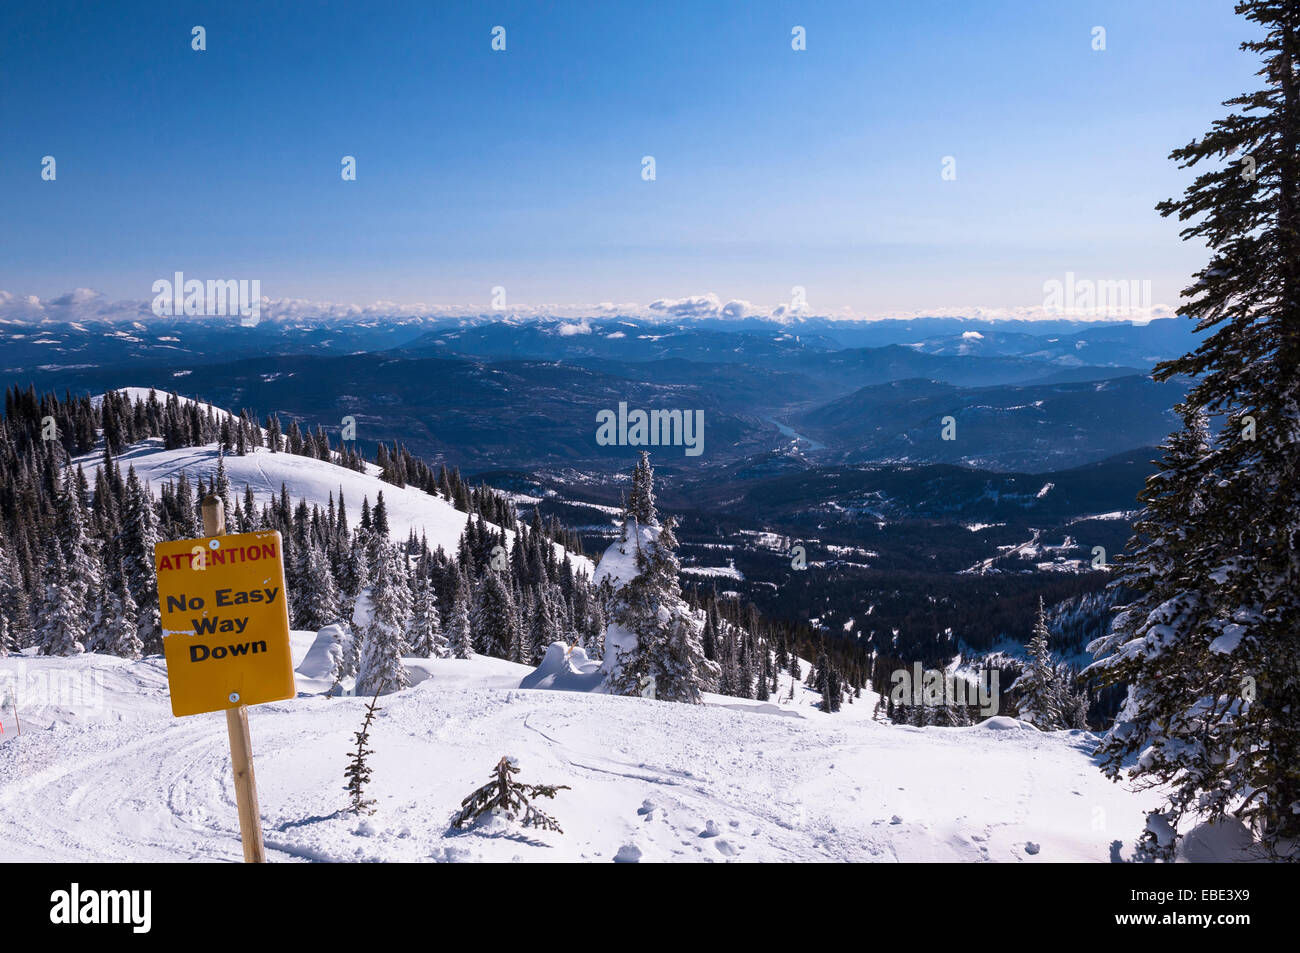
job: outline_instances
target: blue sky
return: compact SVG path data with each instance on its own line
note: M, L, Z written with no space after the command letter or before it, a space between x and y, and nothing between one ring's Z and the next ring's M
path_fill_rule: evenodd
M264 295L366 304L377 300L488 307L492 286L505 286L510 303L639 303L703 293L775 306L801 284L813 311L864 314L1040 306L1043 283L1072 271L1083 278L1151 280L1154 301L1171 303L1204 256L1151 208L1190 182L1166 157L1223 113L1220 101L1256 85L1254 60L1236 49L1250 27L1232 15L1232 0L910 0L906 2L425 2L408 4L146 3L5 5L1 15L0 290L50 297L80 286L146 300L157 277L260 278ZM357 157L357 181L340 180L341 156ZM190 50L193 25L207 28L207 51ZM57 181L41 181L42 156L57 158ZM506 52L490 50L493 26L506 27ZM641 156L655 156L657 180L642 181ZM793 26L806 28L807 51L791 50ZM956 158L956 181L941 179L942 157ZM1091 30L1106 28L1106 51L1093 51Z

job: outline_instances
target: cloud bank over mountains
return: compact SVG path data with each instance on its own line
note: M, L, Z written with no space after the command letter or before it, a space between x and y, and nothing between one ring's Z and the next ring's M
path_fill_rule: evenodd
M621 316L672 321L699 319L762 319L791 324L805 318L841 320L903 320L934 317L963 318L978 321L1026 321L1068 318L1074 320L1130 320L1140 323L1159 318L1176 317L1177 308L1163 303L1113 314L1068 314L1041 305L1010 308L959 306L876 313L842 310L827 312L806 305L797 309L789 303L765 306L741 299L724 299L713 292L684 297L655 299L647 304L603 302L593 304L523 303L494 310L485 294L485 306L393 302L381 300L368 304L346 303L263 296L261 315L264 320L363 320L369 318L432 318L504 320L530 320L540 318L576 319L562 334L587 334L591 329L586 320ZM43 323L118 321L148 321L154 318L150 298L113 300L95 289L79 288L55 297L43 298L0 290L0 322Z

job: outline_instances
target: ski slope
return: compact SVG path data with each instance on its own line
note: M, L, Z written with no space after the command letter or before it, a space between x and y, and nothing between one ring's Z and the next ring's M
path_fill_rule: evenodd
M332 492L336 504L341 493L346 503L349 525L355 527L360 519L362 500L368 498L372 508L382 490L388 513L391 539L403 543L412 529L418 537L426 534L431 550L441 546L453 559L468 517L445 500L413 487L399 487L381 481L379 468L369 463L365 474L329 462L282 452L276 454L265 448L255 448L243 457L232 454L223 457L233 497L242 497L246 485L251 488L259 507L278 497L283 483L295 505L301 497L324 508ZM161 438L150 438L127 447L117 459L124 475L130 465L157 497L164 482L177 480L184 471L193 484L201 474L207 480L215 475L220 455L218 444L165 450ZM95 451L75 459L74 464L82 464L89 476L102 460L102 451ZM588 558L569 553L574 569L591 575L595 568ZM567 550L553 542L557 557L562 558ZM507 537L513 545L514 533L507 530Z
M1105 781L1088 754L1094 740L1084 732L1041 733L1008 718L970 728L912 728L873 722L867 695L833 716L815 710L816 695L797 685L794 701L761 703L711 696L703 707L579 692L519 689L530 668L481 656L471 660L410 660L422 681L383 699L371 735L373 778L367 794L379 803L372 817L345 813L344 770L366 700L321 697L317 682L304 676L297 699L253 708L250 717L266 843L272 861L907 861L1102 862L1128 855L1131 844L1156 797ZM1 716L7 732L0 743L0 861L237 861L242 858L222 714L176 719L169 712L162 658L129 661L87 654L76 658L0 658L0 678L22 687L23 735L15 738L11 713ZM557 819L566 833L526 830L493 816L466 830L449 830L449 818L504 753L520 759L522 781L571 785L541 807ZM31 686L99 682L74 706L35 696ZM295 664L306 658L314 633L294 633Z

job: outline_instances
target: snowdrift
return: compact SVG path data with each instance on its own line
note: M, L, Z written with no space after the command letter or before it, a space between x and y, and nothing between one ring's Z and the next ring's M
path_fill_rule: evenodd
M580 692L593 692L599 690L604 680L600 662L589 660L584 649L580 647L572 647L562 642L555 642L548 648L542 661L533 672L523 678L519 684L520 689L545 689Z

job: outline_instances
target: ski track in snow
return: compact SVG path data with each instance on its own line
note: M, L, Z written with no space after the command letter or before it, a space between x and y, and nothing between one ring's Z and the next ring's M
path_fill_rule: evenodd
M383 698L371 735L373 780L366 794L379 802L374 816L346 814L343 770L366 700L306 695L249 711L267 852L274 861L614 860L675 861L1106 861L1112 839L1131 842L1152 799L1106 781L1086 753L1090 735L1019 728L915 729L870 721L871 696L830 717L799 701L779 706L795 717L771 717L760 703L693 706L606 695L513 689L528 668L493 659L425 661L433 675L414 688ZM217 713L176 720L170 714L160 658L132 662L85 655L79 659L0 660L0 671L18 664L77 667L106 672L105 706L97 719L46 710L27 715L22 736L0 744L0 861L241 861L224 717ZM565 834L527 829L490 817L465 830L448 829L452 814L504 753L520 759L520 781L571 785L538 806L561 822ZM1035 856L1023 849L1030 840L1043 846Z

